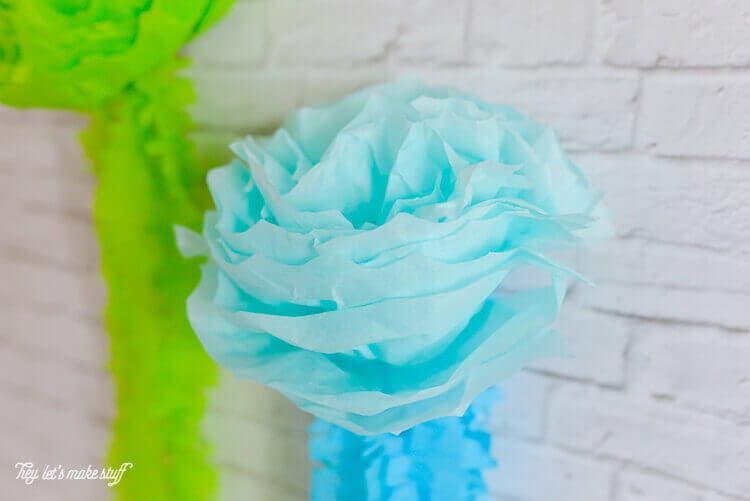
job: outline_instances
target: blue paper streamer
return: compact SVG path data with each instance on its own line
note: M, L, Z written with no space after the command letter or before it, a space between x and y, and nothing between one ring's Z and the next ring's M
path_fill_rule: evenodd
M420 424L398 435L388 433L368 436L359 435L318 418L311 427L310 454L314 464L311 499L317 501L486 501L490 498L481 472L496 465L490 454L491 434L485 429L490 408L499 398L499 391L492 389L478 396L462 417L444 417Z

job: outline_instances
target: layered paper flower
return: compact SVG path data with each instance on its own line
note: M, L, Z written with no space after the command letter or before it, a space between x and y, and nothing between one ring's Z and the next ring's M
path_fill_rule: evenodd
M542 254L543 250L581 242L596 233L598 199L577 167L565 156L553 131L508 107L491 105L448 88L429 88L409 79L363 90L332 105L303 109L293 114L271 138L246 138L231 145L237 157L230 165L211 171L208 182L218 210L207 213L202 240L181 230L178 237L186 254L209 254L200 285L187 303L190 321L210 355L240 376L252 378L281 391L305 410L357 433L397 432L436 417L461 414L478 394L539 356L564 353L565 348L551 327L565 292L568 271ZM529 267L543 272L548 280L538 287L510 290L502 287L512 271Z

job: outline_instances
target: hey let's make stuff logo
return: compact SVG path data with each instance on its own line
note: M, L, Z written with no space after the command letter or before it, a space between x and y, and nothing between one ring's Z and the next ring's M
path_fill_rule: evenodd
M125 473L133 467L133 463L127 462L123 463L117 468L110 467L96 468L91 465L81 468L67 468L62 465L51 465L37 466L31 462L19 462L15 464L16 472L16 479L22 481L27 485L31 485L38 480L44 481L61 480L99 480L106 481L109 487L116 485L121 481Z

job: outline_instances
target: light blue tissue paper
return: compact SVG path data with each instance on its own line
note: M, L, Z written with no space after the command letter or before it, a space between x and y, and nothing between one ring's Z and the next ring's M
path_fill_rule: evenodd
M453 89L426 87L414 80L402 80L366 89L327 106L305 108L291 115L273 137L247 138L232 144L236 157L229 165L212 170L207 178L217 210L207 213L202 238L180 231L178 240L186 255L208 254L201 282L187 303L190 322L210 355L241 377L252 378L281 391L303 409L359 434L398 432L436 417L461 414L478 394L540 356L567 354L564 345L550 327L561 306L567 279L577 274L549 257L549 251L579 245L607 235L610 230L598 194L592 191L579 168L565 156L553 131L510 108L492 105ZM546 282L522 289L505 287L509 277L531 269L547 276Z
M310 457L313 463L311 499L317 501L484 501L491 499L482 473L496 465L491 455L491 436L487 425L491 407L499 399L499 392L493 388L479 396L462 417L444 417L425 422L397 435L389 433L362 437L318 418L310 428Z

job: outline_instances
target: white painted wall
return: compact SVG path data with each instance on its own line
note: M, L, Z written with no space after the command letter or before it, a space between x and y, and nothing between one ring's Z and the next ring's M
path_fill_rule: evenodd
M597 186L607 190L619 237L577 260L597 288L575 287L559 326L580 358L539 364L506 384L507 401L497 408L492 420L499 468L488 475L496 499L524 501L750 501L750 3L735 0L243 0L221 24L189 48L199 101L192 111L202 131L195 135L202 149L215 149L239 133L271 130L287 112L305 103L339 96L362 85L409 73L435 83L448 83L518 107L557 127L569 150ZM102 458L112 412L109 384L100 369L106 357L106 339L97 326L103 289L97 277L96 248L88 214L92 185L72 133L84 123L67 115L3 110L0 114L0 230L0 338L5 346L0 352L0 451L4 464L0 492L12 492L10 499L103 499L96 482L68 482L69 498L50 491L18 489L10 464L25 454L38 461L96 462ZM305 419L273 392L227 377L215 393L205 428L218 442L217 460L226 465L223 499L282 500L305 499L307 475L303 445Z

